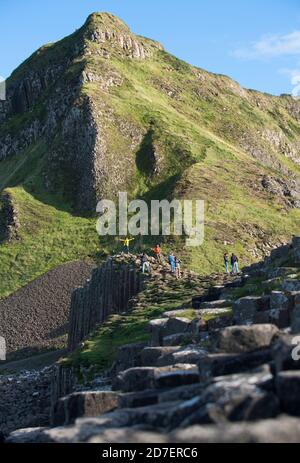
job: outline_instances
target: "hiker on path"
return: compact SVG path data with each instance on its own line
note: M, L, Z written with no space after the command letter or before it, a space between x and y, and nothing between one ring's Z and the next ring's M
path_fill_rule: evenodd
M226 273L229 274L229 255L230 254L226 253L224 255L224 262Z
M237 273L239 273L239 260L237 256L233 253L231 257L231 262L232 274Z
M149 262L148 257L144 252L141 256L141 261L142 271L143 275L145 272L150 273L151 273L151 266Z
M129 248L130 246L130 242L135 240L133 239L135 238L131 238L127 237L123 240L121 240L120 239L121 243L122 241L125 249L125 251L128 255L130 250Z
M169 256L168 261L171 269L171 273L175 274L176 270L175 263L175 257L173 253L172 252Z
M160 265L162 263L162 259L161 248L160 244L157 244L153 250L154 253L157 261Z
M175 274L177 279L181 279L181 261L176 255L175 260Z

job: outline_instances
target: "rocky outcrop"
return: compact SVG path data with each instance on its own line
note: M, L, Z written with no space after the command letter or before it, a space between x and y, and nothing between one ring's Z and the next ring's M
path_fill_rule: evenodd
M68 346L70 350L74 350L95 328L99 324L103 323L112 314L126 312L129 307L129 301L142 289L142 277L134 259L131 264L123 263L115 259L107 259L109 260L93 272L90 282L84 287L79 289L73 293L70 312L70 322Z
M20 220L18 208L14 202L12 197L10 193L4 192L0 197L0 241L7 241L9 242L14 240L19 239Z
M284 204L290 207L300 208L300 182L294 179L283 179L265 175L262 179L261 184L264 190L268 192L271 195L281 199Z

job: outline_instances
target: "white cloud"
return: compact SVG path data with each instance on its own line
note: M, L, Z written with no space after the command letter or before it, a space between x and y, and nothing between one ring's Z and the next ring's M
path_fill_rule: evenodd
M241 48L234 51L233 53L236 57L246 59L269 58L290 55L300 55L300 31L295 31L285 35L264 35L261 39L256 42L254 42L247 48Z
M293 85L292 95L297 98L299 98L300 92L300 67L296 69L281 69L279 72L282 74L288 75L290 79L291 83L292 87Z

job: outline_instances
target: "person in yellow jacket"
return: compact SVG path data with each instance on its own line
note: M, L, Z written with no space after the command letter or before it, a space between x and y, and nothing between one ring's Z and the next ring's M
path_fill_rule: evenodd
M131 238L127 237L123 240L119 240L122 242L123 242L123 243L125 250L126 253L129 254L130 248L130 242L135 240L133 239L135 238Z

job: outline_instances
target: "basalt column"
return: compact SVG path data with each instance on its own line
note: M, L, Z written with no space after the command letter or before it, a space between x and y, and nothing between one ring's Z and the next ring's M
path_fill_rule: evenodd
M110 259L93 272L91 279L86 286L75 291L72 296L70 316L70 322L68 346L71 351L75 349L81 341L85 339L93 330L97 325L102 323L112 314L126 312L128 309L128 302L140 291L142 283L140 273L136 266L117 262L112 259Z

